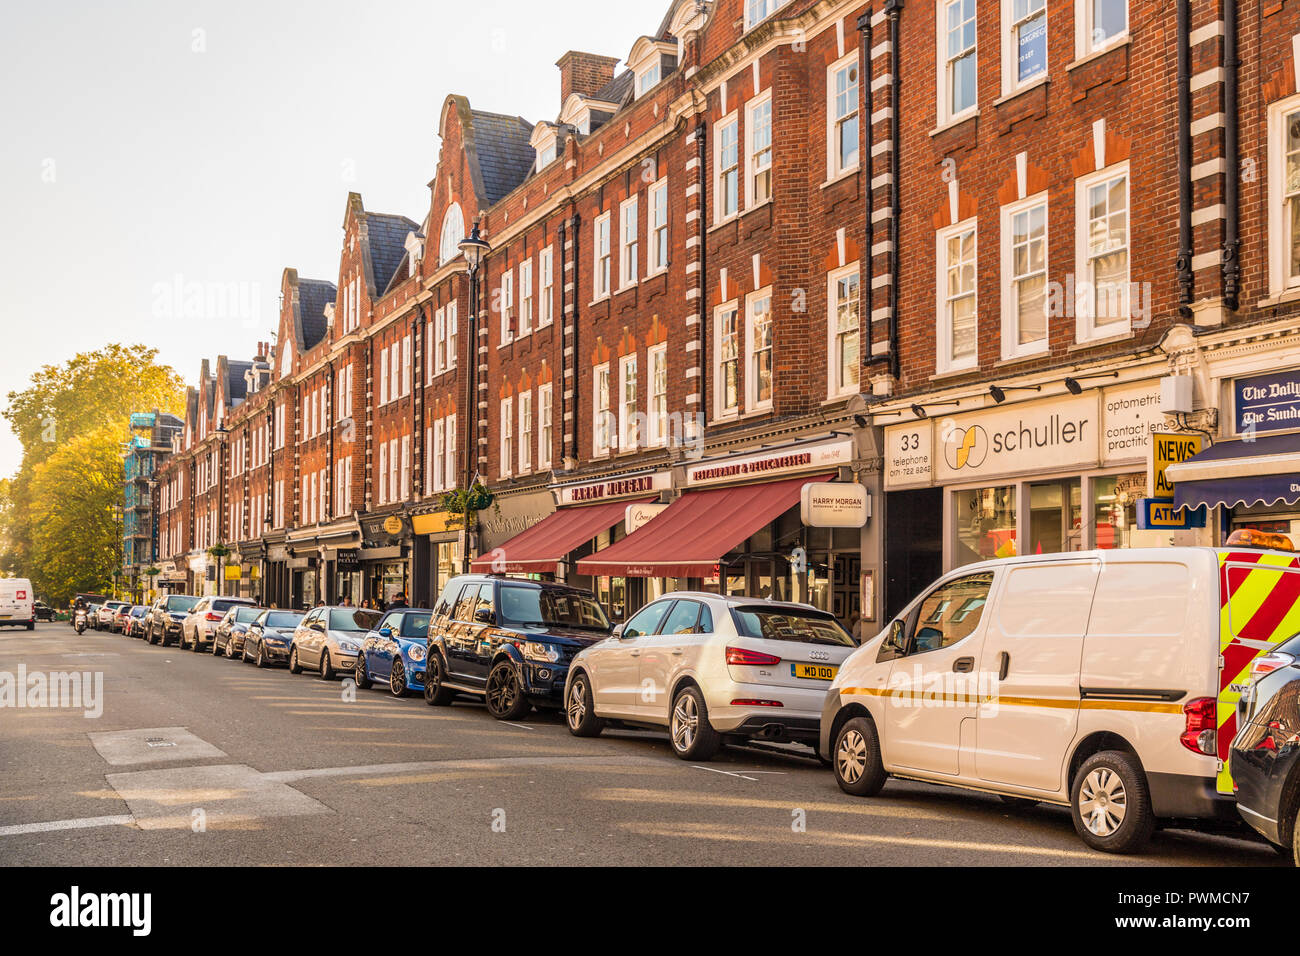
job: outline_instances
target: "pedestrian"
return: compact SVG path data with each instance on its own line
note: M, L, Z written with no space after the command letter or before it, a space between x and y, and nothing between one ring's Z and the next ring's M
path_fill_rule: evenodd
M395 595L393 600L389 606L389 610L397 609L401 609L409 607L405 593L406 592L400 591Z

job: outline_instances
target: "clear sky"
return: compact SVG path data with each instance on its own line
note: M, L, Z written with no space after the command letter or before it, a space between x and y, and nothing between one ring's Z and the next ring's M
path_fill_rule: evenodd
M423 220L436 161L438 112L447 93L462 92L476 108L553 121L559 110L559 56L573 48L625 58L637 36L653 32L669 6L668 0L474 0L465 4L424 0L116 0L48 1L7 5L0 40L0 396L23 387L37 367L113 342L149 344L192 385L203 357L246 358L275 329L281 269L291 265L304 276L336 280L347 192L360 191L367 209ZM17 470L22 450L0 422L0 476Z

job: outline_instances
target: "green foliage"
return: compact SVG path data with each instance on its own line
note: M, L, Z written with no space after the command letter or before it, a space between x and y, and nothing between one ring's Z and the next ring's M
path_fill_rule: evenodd
M130 412L155 410L175 414L183 411L184 385L172 369L156 364L156 350L141 346L110 345L98 351L78 354L62 366L47 365L35 372L27 389L10 393L3 414L23 444L24 456L19 473L0 483L0 570L30 578L37 594L57 607L80 591L105 591L121 566L122 444L127 438Z
M474 519L479 512L492 508L499 511L499 507L496 503L494 494L480 481L476 481L469 489L457 489L444 493L441 498L441 508L453 517L448 521L449 526L471 527L474 523Z

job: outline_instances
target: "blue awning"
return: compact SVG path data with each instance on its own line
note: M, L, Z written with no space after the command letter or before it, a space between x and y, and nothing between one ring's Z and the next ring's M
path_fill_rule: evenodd
M1186 461L1169 467L1166 474L1175 484L1175 504L1180 507L1220 506L1233 507L1300 503L1300 433L1221 442Z

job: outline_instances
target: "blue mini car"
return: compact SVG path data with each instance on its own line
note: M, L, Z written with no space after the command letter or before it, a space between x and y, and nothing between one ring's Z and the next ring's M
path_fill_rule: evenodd
M393 694L398 697L423 693L428 630L432 612L424 609L401 608L387 612L375 628L367 633L355 666L355 679L359 688L366 688L379 683L386 683Z

